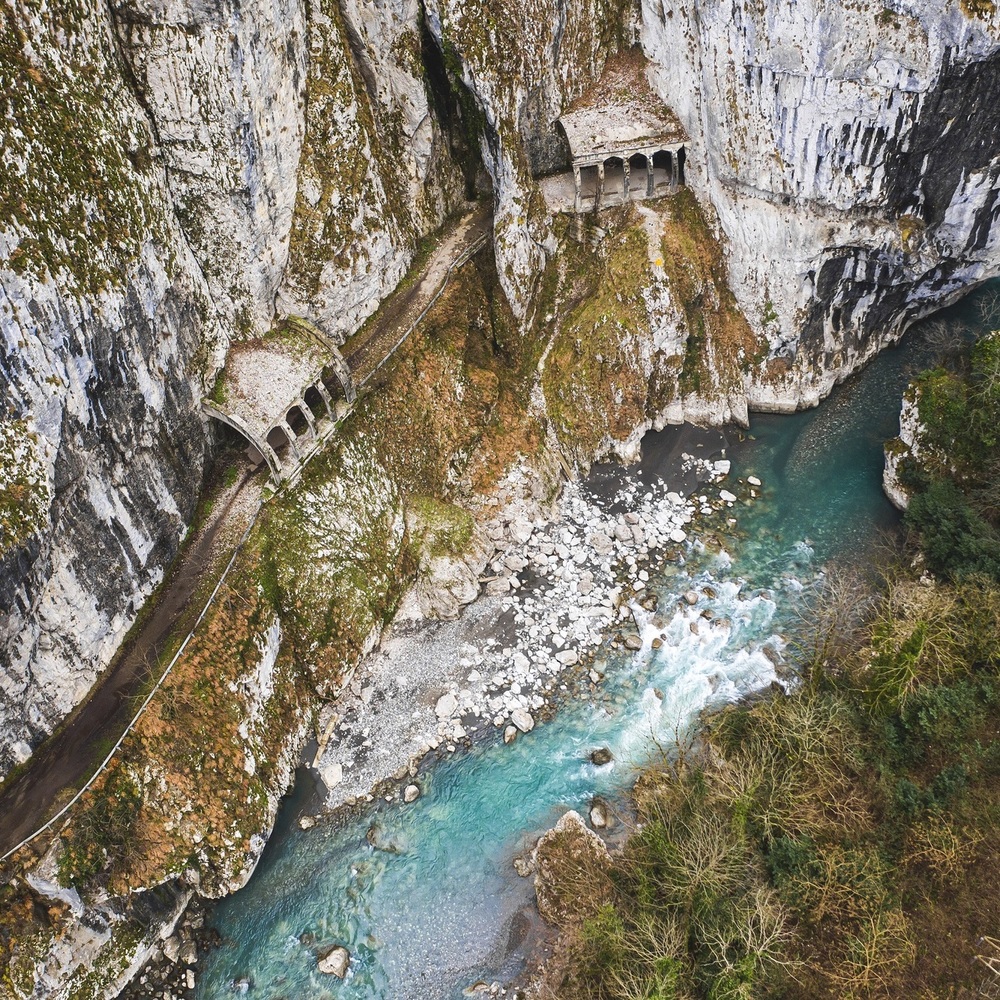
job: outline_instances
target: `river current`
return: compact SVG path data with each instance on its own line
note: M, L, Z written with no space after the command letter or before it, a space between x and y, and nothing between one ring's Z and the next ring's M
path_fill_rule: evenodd
M635 652L608 641L599 647L592 667L604 675L597 695L567 696L553 717L506 746L499 730L487 725L469 747L428 757L419 774L421 797L414 803L376 801L301 831L296 821L312 789L303 778L279 815L278 826L249 885L217 906L209 917L224 942L201 961L196 995L201 1000L245 995L263 1000L329 998L360 1000L452 1000L477 980L508 982L521 972L538 930L531 879L520 878L512 863L569 808L587 815L594 796L602 797L619 817L612 838L628 823L627 795L637 768L669 751L706 706L737 698L771 684L797 610L830 561L864 562L882 533L899 522L881 491L882 443L897 433L900 396L910 376L934 359L924 331L910 334L904 347L887 350L815 410L789 416L754 416L748 433L728 432L729 477L718 486L738 492L741 500L692 525L680 563L671 561L651 572L647 586L660 600L657 612L634 612L643 647ZM641 464L630 469L599 466L580 493L599 508L654 489L679 489L676 430L646 436ZM351 951L350 971L343 982L318 972L316 955L336 943ZM958 332L975 322L972 302L937 319ZM598 767L589 758L595 748L608 748L614 760ZM479 629L484 611L475 605L464 616ZM367 835L374 824L383 849L374 849ZM693 591L699 598L693 606L682 598ZM750 496L749 477L761 480Z

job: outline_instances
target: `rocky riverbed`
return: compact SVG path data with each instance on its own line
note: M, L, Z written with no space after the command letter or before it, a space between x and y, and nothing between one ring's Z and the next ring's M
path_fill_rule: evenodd
M343 697L323 711L319 726L325 745L313 762L328 791L324 805L327 810L380 794L400 798L417 773L418 762L431 751L451 752L491 727L503 730L507 742L529 730L572 690L593 690L603 678L590 664L597 647L608 638L633 650L666 641L654 626L643 634L657 599L646 591L650 576L669 561L683 565L689 546L702 544L689 536L693 523L737 503L736 489L749 499L757 490L747 483L724 485L731 465L724 457L705 457L692 451L679 453L678 479L701 484L685 497L661 481L648 485L624 478L609 492L576 482L566 484L551 520L514 503L484 527L496 547L482 578L485 593L454 622L400 625L361 666ZM702 596L692 592L684 596L692 610Z

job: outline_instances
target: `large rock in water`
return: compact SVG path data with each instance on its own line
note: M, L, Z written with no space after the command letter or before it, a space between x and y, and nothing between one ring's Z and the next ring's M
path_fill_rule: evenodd
M350 952L342 946L335 946L320 956L317 965L318 970L324 974L333 975L341 979L345 978L350 962Z
M511 713L511 720L514 726L523 733L531 731L534 727L534 721L529 712L522 708L515 708Z
M538 911L544 920L552 924L563 924L591 917L609 897L610 887L608 876L611 859L604 842L589 828L578 813L571 810L564 814L555 826L540 838L534 851L535 883Z

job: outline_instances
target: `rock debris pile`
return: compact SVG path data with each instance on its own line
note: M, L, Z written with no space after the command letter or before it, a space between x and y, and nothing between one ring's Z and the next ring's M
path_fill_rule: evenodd
M729 462L684 456L685 472L695 471L702 484L698 493L687 498L661 484L648 487L632 479L601 497L587 486L572 482L565 487L551 522L533 516L514 503L483 527L497 548L482 575L486 596L467 610L464 622L433 627L454 632L436 639L437 651L422 658L414 655L413 635L392 639L371 660L367 677L354 680L356 706L346 698L326 724L332 736L319 768L329 789L340 787L327 803L371 797L370 790L382 779L405 781L416 773L416 761L436 748L451 751L484 727L501 727L507 743L530 731L541 716L579 680L600 683L601 675L590 662L598 645L618 629L623 643L629 649L634 611L655 609L657 597L647 589L652 575L668 560L683 565L694 518L720 511L736 502L736 495L718 486L731 470ZM403 798L403 786L382 791L388 799ZM452 663L451 678L441 672L441 654ZM424 700L427 707L403 712Z

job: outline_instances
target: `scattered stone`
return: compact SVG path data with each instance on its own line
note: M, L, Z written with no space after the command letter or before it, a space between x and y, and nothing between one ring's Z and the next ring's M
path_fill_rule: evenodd
M593 669L589 671L589 678L592 683L596 684L600 682L602 678L601 674L597 671Z
M305 830L313 828L316 823L315 817L308 815L304 815L299 818L298 823L300 829Z
M530 856L515 856L513 860L513 866L515 870L520 877L527 877L533 874L535 869L532 857Z
M683 596L684 602L690 606L693 606L697 604L699 599L697 592L693 590L688 590Z
M771 644L767 644L761 647L762 654L777 668L782 662L782 658L775 648Z
M737 498L734 494L727 490L721 490L719 495L722 500L728 504L734 503L737 499Z
M187 965L193 965L197 963L198 959L197 947L193 939L183 942L178 954L178 959L180 963Z
M504 743L509 744L515 740L519 731L515 725L509 725L505 727L503 735Z
M317 968L322 973L335 976L342 979L346 976L350 962L350 952L342 946L335 946L319 957Z
M435 713L438 718L442 720L448 719L455 713L458 708L458 701L454 694L448 692L441 696L438 700L435 706Z
M609 812L606 804L602 799L595 797L592 801L589 816L591 824L595 829L606 829L609 825Z
M756 487L760 487L762 484L760 479L755 476L749 476L747 481L750 486Z
M605 747L601 747L591 752L590 757L591 762L599 767L610 763L613 759L613 755L609 749Z
M579 662L579 652L575 649L567 649L559 651L555 655L555 659L561 664L565 666L573 665Z
M421 792L419 786L415 784L408 784L404 790L404 802L408 804L417 800L420 796Z
M332 789L338 785L343 781L344 773L342 762L334 762L332 764L321 766L320 771L321 778L328 789Z
M196 983L195 971L190 968L186 970L186 988L189 990L194 990Z
M724 460L719 460L714 463L714 470L717 475L728 475L731 468L731 462L728 460L722 459Z
M165 958L172 963L178 963L181 946L181 940L176 934L164 941L162 950Z
M523 733L530 732L534 727L534 721L531 715L525 710L521 708L515 708L511 713L511 722Z
M533 532L533 525L525 520L518 520L511 522L509 529L510 535L513 540L519 544L524 544L529 540Z
M686 532L681 529L674 529L669 532L669 540L675 543L681 543L685 541L687 537Z
M627 649L634 651L640 650L642 647L642 639L637 633L629 633L624 636L624 644Z
M664 699L664 692L660 689L658 687L654 687L653 690L654 695L658 700L663 701Z

